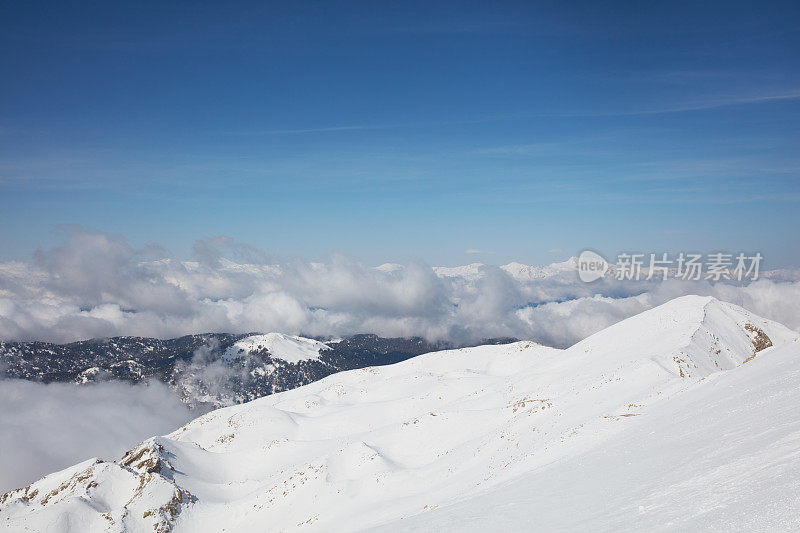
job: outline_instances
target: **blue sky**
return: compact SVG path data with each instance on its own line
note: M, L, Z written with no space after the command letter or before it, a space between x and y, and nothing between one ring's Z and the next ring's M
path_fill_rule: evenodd
M319 259L336 250L368 263L422 261L432 264L550 262L590 247L612 255L619 251L762 251L767 266L800 266L800 7L791 2L645 3L641 2L399 3L364 2L218 3L201 2L77 3L17 2L0 9L0 260L22 259L59 241L63 224L123 235L137 247L154 242L188 258L193 240L222 233L277 255Z

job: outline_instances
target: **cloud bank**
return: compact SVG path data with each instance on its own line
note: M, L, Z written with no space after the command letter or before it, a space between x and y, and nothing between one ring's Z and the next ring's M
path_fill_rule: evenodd
M559 265L538 269L515 264L513 269L479 265L437 270L417 264L368 267L340 255L322 263L272 260L263 252L221 236L196 242L193 262L179 261L157 246L135 249L124 240L101 233L74 231L55 249L38 253L30 263L0 262L0 339L64 342L95 337L133 335L165 338L200 332L279 332L319 336L338 336L365 332L388 336L423 336L431 340L474 342L485 338L505 336L530 339L563 348L617 321L684 294L713 295L800 330L800 285L793 273L783 276L784 282L766 278L745 286L704 282L640 282L604 280L590 284L580 284L574 271Z
M44 384L21 380L0 380L0 486L0 493L24 486L45 475L93 457L99 457L108 460L118 459L126 451L148 437L169 432L202 413L190 411L166 386L156 382L150 384L133 386L118 382L113 382L79 386L71 384Z

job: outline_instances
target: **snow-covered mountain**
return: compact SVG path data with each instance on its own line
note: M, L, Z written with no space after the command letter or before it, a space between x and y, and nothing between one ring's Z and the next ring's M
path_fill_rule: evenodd
M518 281L527 281L551 277L568 272L573 274L577 272L577 257L572 257L563 262L559 262L544 266L534 266L526 265L516 262L509 263L500 267L502 269Z
M160 380L177 392L182 401L193 407L208 406L219 407L240 403L303 385L340 371L370 366L395 363L446 346L442 343L432 343L419 338L385 338L367 334L355 335L323 342L313 339L276 333L262 334L214 334L192 335L166 340L137 337L119 337L60 344L37 342L0 342L0 366L7 377L40 382L72 382L80 384L112 380L138 383L149 380Z
M489 269L498 268L510 276L517 282L524 284L540 282L546 280L568 281L572 282L577 280L578 265L578 257L574 256L563 261L541 266L513 262L496 267L479 263L450 267L433 267L434 271L438 277L448 279L460 279L466 282L475 282L485 277ZM759 278L780 281L800 281L800 269L775 269L759 271ZM603 277L609 280L614 279L618 274L618 267L612 260L607 271ZM640 279L645 280L650 272L649 259L645 259L640 268ZM389 272L403 269L403 265L394 265L386 264L376 268L384 272ZM674 278L682 276L675 267L667 268L668 278ZM654 271L655 279L660 280L664 274L657 267Z
M572 257L563 262L559 262L544 266L535 266L514 262L498 267L517 281L523 282L548 278L568 273L573 275L577 274L577 257ZM486 275L486 269L490 267L481 263L473 263L468 265L452 267L434 267L433 269L437 276L444 278L461 278L468 281L474 281L480 279ZM380 270L387 271L387 265L381 265Z
M0 497L0 524L10 529L125 531L281 531L285 530L348 531L375 528L390 530L527 530L541 522L542 528L608 530L620 527L654 529L794 529L800 516L798 444L800 440L800 344L796 333L734 305L708 298L682 297L614 325L563 351L527 342L428 353L399 363L338 373L303 387L209 413L166 436L146 440L115 463L92 459Z
M252 354L264 350L268 352L273 358L292 363L297 363L301 361L317 359L322 351L332 349L326 343L312 339L273 332L267 334L252 335L239 340L225 350L222 357L225 361L232 361L246 354Z

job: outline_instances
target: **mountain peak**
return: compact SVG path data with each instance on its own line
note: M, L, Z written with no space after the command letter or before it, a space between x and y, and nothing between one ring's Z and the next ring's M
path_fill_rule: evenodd
M515 262L509 263L500 267L517 280L522 281L545 278L550 277L565 272L572 271L577 269L577 258L573 257L562 262L558 262L545 266L533 266Z
M236 342L224 352L223 359L231 360L249 353L265 350L275 359L279 359L291 363L318 358L320 351L331 349L325 343L312 339L275 332L248 336Z
M650 359L665 368L680 375L702 376L721 370L730 369L751 359L756 353L773 344L783 344L796 338L798 334L782 325L755 315L740 307L709 296L688 295L673 299L661 305L617 323L577 343L570 350L599 357Z

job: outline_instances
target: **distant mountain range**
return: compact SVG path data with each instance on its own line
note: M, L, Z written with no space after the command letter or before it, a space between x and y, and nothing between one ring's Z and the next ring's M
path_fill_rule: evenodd
M476 281L485 277L490 269L498 268L519 282L523 283L555 278L564 281L577 281L578 257L572 257L562 262L558 262L543 266L526 265L518 262L512 262L498 267L494 267L480 263L474 263L467 265L452 267L433 267L434 272L441 278L458 278L468 281ZM759 278L769 279L776 281L800 281L800 269L775 269L759 271ZM614 262L614 258L607 258L610 262L608 270L603 277L612 280L618 273L618 267ZM649 262L649 255L642 260L641 271L641 279L645 279L650 270ZM679 273L676 267L672 267L667 269L668 277L677 277ZM402 265L390 265L396 270L403 268ZM387 265L381 265L378 269L387 270ZM662 271L654 270L657 274ZM656 280L661 278L657 275Z
M325 340L291 336L278 333L260 334L242 334L210 333L165 340L139 337L120 337L88 340L65 344L38 342L0 342L0 366L6 377L47 383L62 382L86 383L113 380L137 383L151 379L162 381L175 390L183 401L193 407L221 407L244 402L304 385L340 371L396 363L417 355L450 347L448 343L432 343L420 338L384 338L369 334L356 335L338 339ZM485 341L491 343L511 342L515 339L498 339Z
M514 262L497 267L518 281L527 281L552 277L564 273L570 273L574 275L577 270L577 257L572 257L565 261L555 263L545 266L533 266ZM433 267L434 272L440 277L458 277L470 280L479 279L484 276L488 266L481 263L473 263L468 265L453 267Z

